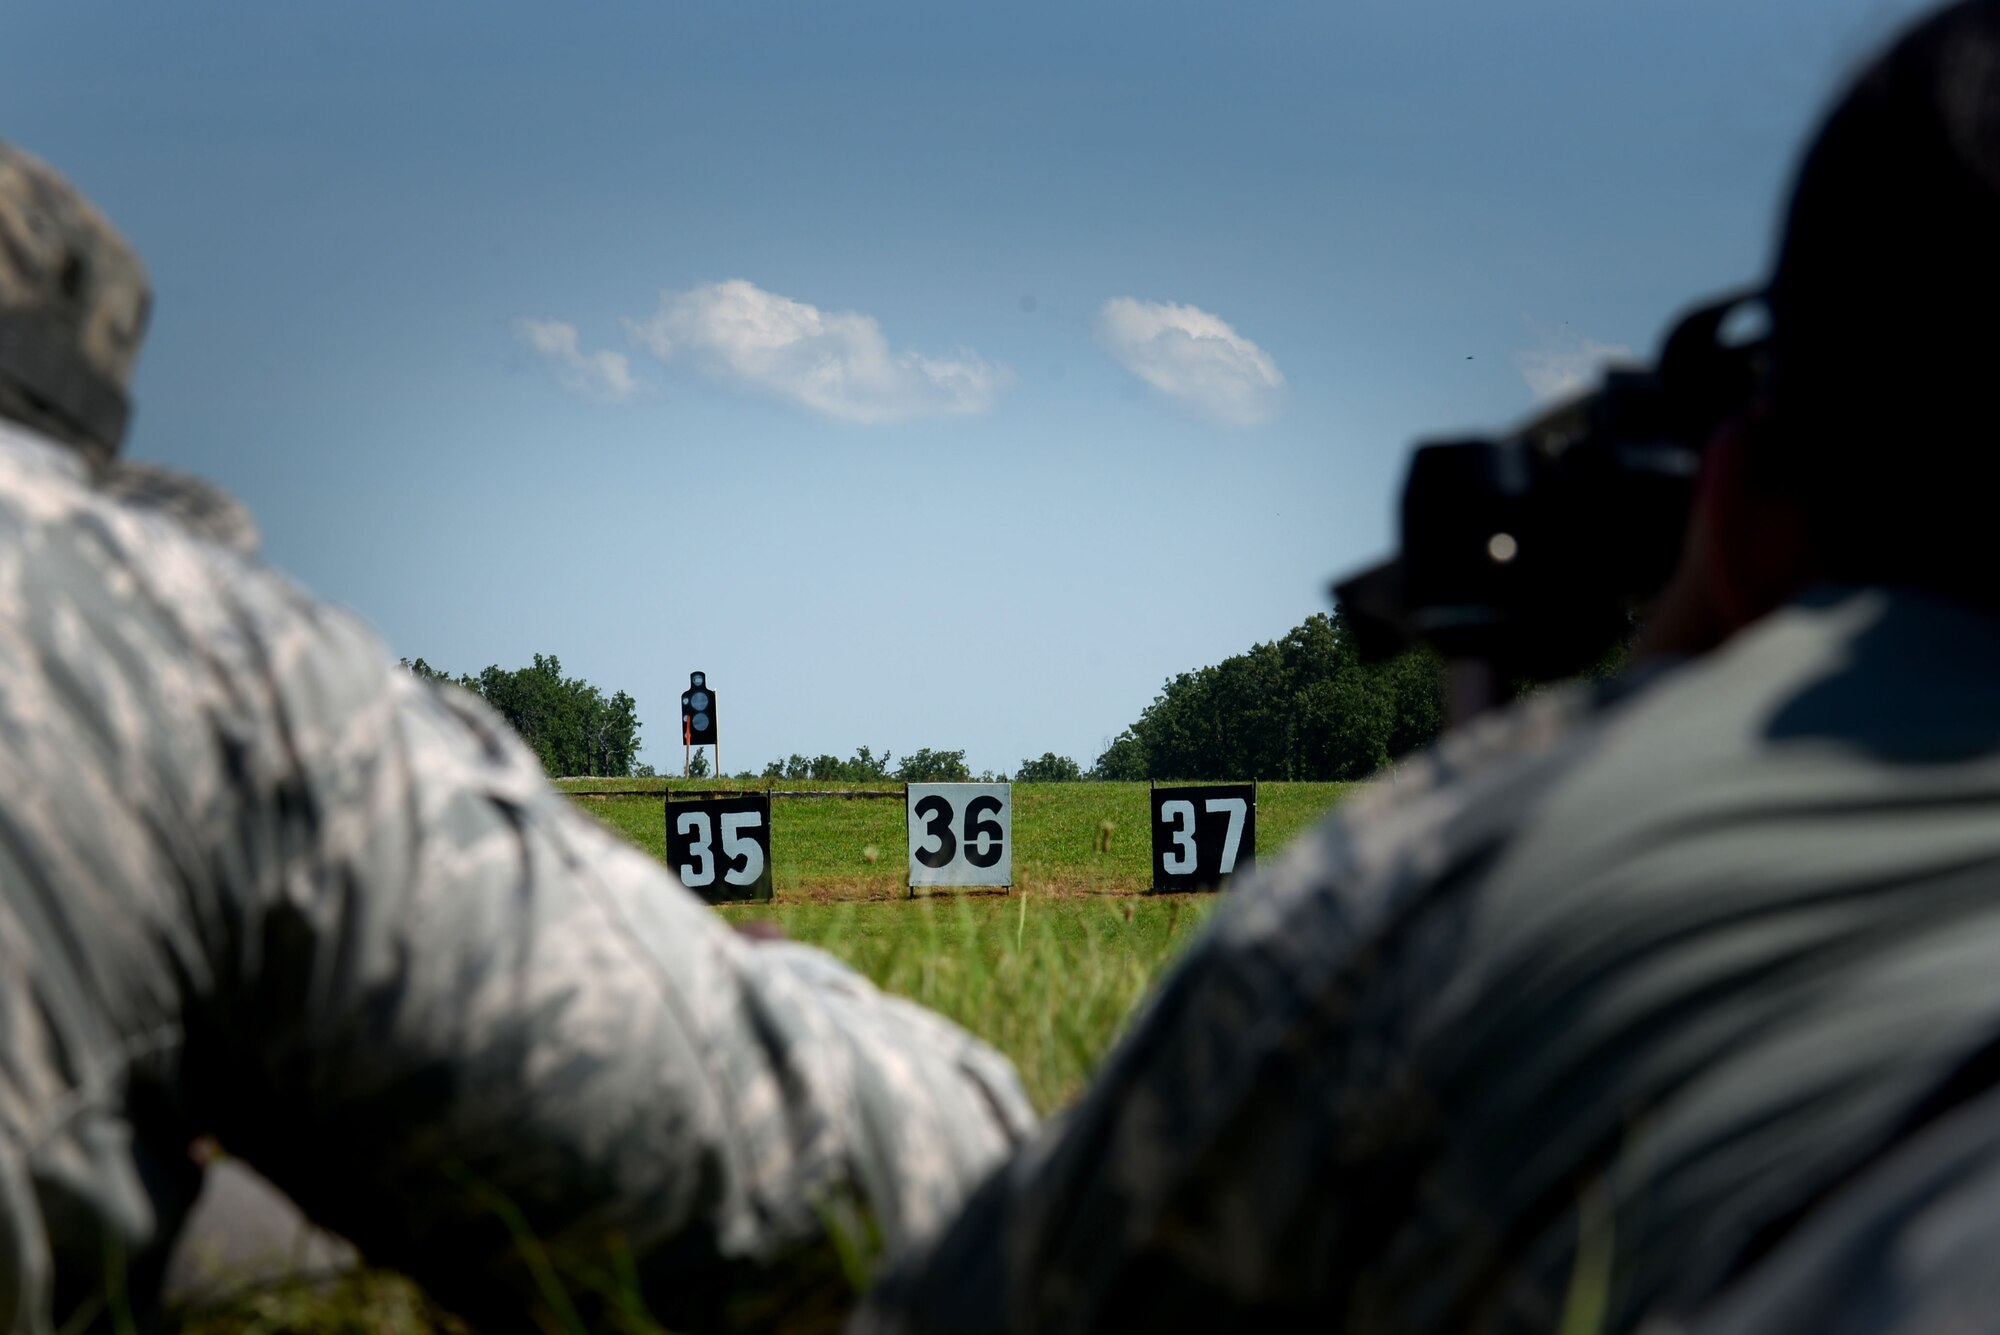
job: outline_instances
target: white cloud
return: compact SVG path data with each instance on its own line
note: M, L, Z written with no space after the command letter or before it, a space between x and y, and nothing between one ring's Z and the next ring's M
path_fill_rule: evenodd
M860 424L888 423L916 417L972 415L990 411L1011 373L964 350L935 359L912 351L893 352L876 319L861 312L823 310L736 279L663 294L659 308L649 319L626 321L631 337L665 363L691 361L702 373L736 388L787 400L830 418Z
M639 389L626 355L605 350L585 354L580 348L578 330L568 323L523 317L513 322L517 335L551 367L558 382L568 390L597 401L616 402L628 398Z
M1251 426L1269 420L1277 412L1286 382L1270 356L1217 316L1193 306L1117 297L1106 301L1098 314L1099 335L1104 346L1120 364L1170 400L1221 426Z
M1545 402L1562 399L1590 387L1606 364L1633 361L1632 349L1622 345L1605 343L1568 331L1566 327L1552 328L1530 317L1527 321L1535 336L1535 345L1515 352L1514 362L1537 400Z

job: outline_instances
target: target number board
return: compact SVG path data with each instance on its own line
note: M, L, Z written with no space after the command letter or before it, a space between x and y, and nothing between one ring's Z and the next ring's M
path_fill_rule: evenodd
M711 903L772 899L770 800L767 793L754 792L738 795L665 803L669 861L683 885Z
M910 887L969 886L1003 887L1011 885L1012 840L1010 783L909 783L906 787Z
M1256 845L1256 791L1253 784L1156 787L1151 794L1153 884L1156 890L1191 890L1218 886L1254 865Z

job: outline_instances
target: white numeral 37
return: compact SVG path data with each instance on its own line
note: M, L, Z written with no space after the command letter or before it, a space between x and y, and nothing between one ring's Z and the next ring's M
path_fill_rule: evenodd
M1164 870L1171 875L1186 875L1194 872L1198 864L1195 841L1196 815L1192 801L1175 799L1164 802L1161 807L1162 818L1176 823L1171 835L1175 846L1164 858ZM1247 801L1239 797L1204 799L1204 810L1210 814L1227 812L1228 822L1218 874L1228 875L1234 872L1247 813Z

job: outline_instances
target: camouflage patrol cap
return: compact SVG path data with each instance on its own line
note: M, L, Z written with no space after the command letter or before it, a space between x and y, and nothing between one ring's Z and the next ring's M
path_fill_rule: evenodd
M129 413L128 383L150 310L150 291L142 264L120 234L65 178L40 160L0 140L0 414L78 449L101 477L122 442Z

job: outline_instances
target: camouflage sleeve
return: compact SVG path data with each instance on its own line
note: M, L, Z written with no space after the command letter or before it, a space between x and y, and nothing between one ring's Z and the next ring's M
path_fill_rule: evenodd
M1691 1322L1659 1322L1646 1335L1760 1335L1774 1331L1811 1331L1819 1335L1949 1335L1994 1329L2000 1306L2000 1268L1994 1261L2000 1242L2000 1092L1987 1091L1912 1134L1805 1216L1784 1241Z
M1449 977L1471 889L1481 868L1568 757L1590 704L1583 694L1558 693L1465 732L1386 778L1236 891L1110 1057L1083 1099L977 1190L958 1220L927 1249L891 1271L850 1326L851 1335L1170 1329L1253 1330L1327 1325L1330 1314L1367 1312L1366 1270L1384 1218L1402 1210L1437 1121L1405 1061L1429 998ZM1377 1329L1360 1318L1343 1329Z
M657 1320L694 1325L763 1323L772 1310L823 1318L846 1302L857 1256L923 1239L1032 1122L1006 1060L920 1008L885 996L823 954L739 936L664 872L551 791L528 751L473 698L411 679L360 626L269 573L0 458L0 784L0 886L0 1306L33 1304L67 1254L103 1254L99 1238L73 1236L82 1217L138 1252L172 1219L155 1171L190 1134L211 1130L379 1264L405 1268L466 1313L518 1324L523 1293L552 1305L645 1302Z

